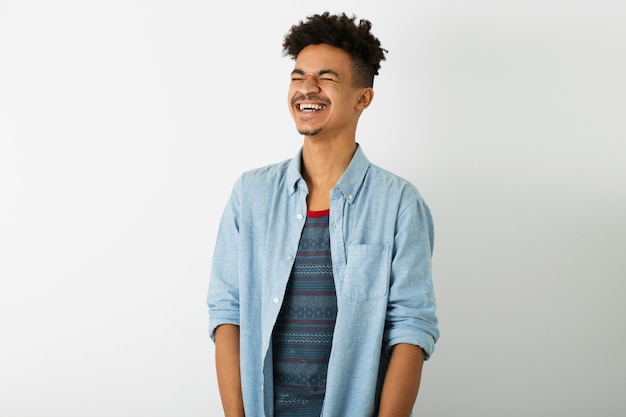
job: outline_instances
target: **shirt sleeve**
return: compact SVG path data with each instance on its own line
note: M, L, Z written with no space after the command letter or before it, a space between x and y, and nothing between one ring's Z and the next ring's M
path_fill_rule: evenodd
M207 299L209 318L209 334L212 340L215 340L215 329L222 324L232 324L239 325L239 243L239 221L240 193L241 177L235 184L221 218L213 257Z
M398 214L391 269L389 296L389 302L387 310L384 339L386 350L399 343L407 343L421 346L425 353L425 359L429 358L433 352L439 336L438 323L432 279L432 253L434 245L434 228L431 214L429 209L420 197Z

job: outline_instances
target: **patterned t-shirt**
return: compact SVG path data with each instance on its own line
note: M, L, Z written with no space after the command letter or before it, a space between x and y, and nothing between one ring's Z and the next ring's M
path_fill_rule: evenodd
M323 211L309 211L300 241L295 261L286 291L285 298L272 335L273 359L275 417L320 417L325 391L326 377L337 311L337 303L331 261L329 227L329 210Z

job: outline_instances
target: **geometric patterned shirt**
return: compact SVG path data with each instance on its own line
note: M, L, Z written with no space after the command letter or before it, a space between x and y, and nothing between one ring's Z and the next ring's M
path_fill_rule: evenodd
M328 364L337 312L337 302L331 262L329 224L329 210L322 211L308 211L306 220L280 312L272 336L274 399L275 417L319 417L324 399Z

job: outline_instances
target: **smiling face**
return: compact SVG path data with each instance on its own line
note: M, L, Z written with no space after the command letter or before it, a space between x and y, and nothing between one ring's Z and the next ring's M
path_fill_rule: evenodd
M362 110L368 106L373 96L373 90L368 87L357 88L353 84L352 62L348 53L342 49L323 44L306 46L298 55L296 59L294 69L291 74L291 82L289 90L289 108L299 133L308 137L350 138L354 140L357 122Z

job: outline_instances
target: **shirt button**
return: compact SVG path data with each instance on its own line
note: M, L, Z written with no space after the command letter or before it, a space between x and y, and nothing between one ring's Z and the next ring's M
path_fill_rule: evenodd
M278 302L280 301L278 297L275 297L273 300L274 303L276 304L280 303Z
M299 213L300 214L296 214L298 215L296 216L298 220L299 220L303 219L303 215Z
M348 194L347 198L349 199L347 200L353 200L353 195L352 194Z
M286 257L286 260L290 262L291 260L292 262L293 257L289 255Z

